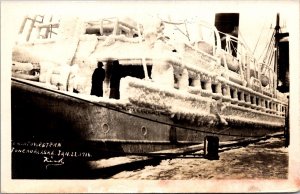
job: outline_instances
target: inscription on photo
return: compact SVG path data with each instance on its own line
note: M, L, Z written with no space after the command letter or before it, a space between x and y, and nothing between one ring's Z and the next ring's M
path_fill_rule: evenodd
M13 155L18 156L30 157L33 159L37 159L41 161L41 165L45 166L46 170L49 166L55 166L64 165L65 163L65 159L69 159L70 160L78 158L84 159L85 158L91 158L92 156L91 152L69 150L65 148L64 149L63 143L59 142L42 142L28 141L24 142L16 141L12 141L12 144L11 151Z

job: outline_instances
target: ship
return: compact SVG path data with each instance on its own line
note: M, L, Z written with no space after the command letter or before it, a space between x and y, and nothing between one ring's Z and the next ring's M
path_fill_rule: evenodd
M196 41L190 41L185 21L154 19L144 25L131 18L107 18L91 21L84 21L76 17L56 18L39 15L25 16L19 32L24 39L16 42L12 52L11 102L12 118L12 144L16 150L21 146L32 149L23 151L30 155L34 153L41 156L69 157L77 155L92 160L130 154L150 154L159 151L186 147L203 143L206 136L216 136L221 142L261 137L274 133L284 131L288 109L288 101L287 94L279 91L277 73L272 60L259 62L244 42L232 33L224 33L211 24L201 21L195 22L199 33ZM100 61L106 74L103 81L103 96L91 95L92 75ZM33 149L46 149L54 146L62 155ZM188 39L187 40L177 37L179 33Z

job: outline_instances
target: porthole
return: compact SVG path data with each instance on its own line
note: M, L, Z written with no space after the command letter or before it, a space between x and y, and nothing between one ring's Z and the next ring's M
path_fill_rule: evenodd
M105 124L102 124L102 132L106 134L108 133L110 129L107 123L103 123Z
M142 134L145 136L146 136L148 131L147 132L147 128L144 126L142 126L141 129Z

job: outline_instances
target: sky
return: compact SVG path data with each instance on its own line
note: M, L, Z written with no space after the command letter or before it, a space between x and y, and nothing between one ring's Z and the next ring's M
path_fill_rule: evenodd
M113 17L126 16L131 17L142 23L148 18L159 17L167 20L170 18L174 21L180 21L184 20L196 22L199 21L204 21L214 25L215 13L239 13L240 17L239 22L239 26L240 36L245 42L253 53L256 59L263 58L263 52L267 44L270 40L276 19L276 14L280 12L281 20L281 25L285 26L282 30L285 32L290 32L290 37L296 41L290 41L290 46L297 46L299 26L299 8L297 0L257 1L214 1L199 0L197 1L83 1L1 1L1 27L2 31L1 36L2 45L9 46L9 50L15 43L18 38L18 32L22 21L25 15L32 15L36 14L49 15L54 15L55 17L72 16L76 16L86 20L96 20L105 17ZM297 53L297 48L292 50Z
M8 10L7 17L12 18L8 20L12 22L8 25L12 30L12 36L16 37L24 15L37 14L49 14L57 16L75 15L83 19L90 20L98 19L104 17L129 16L142 21L147 17L157 16L164 19L170 18L174 21L181 21L186 19L189 21L197 21L202 20L214 25L214 17L216 13L230 12L235 13L240 13L240 24L239 29L246 43L255 54L258 58L264 48L267 40L269 40L271 31L270 27L275 25L276 13L280 13L282 22L287 26L283 31L288 31L289 23L295 22L289 18L294 18L290 11L296 1L203 1L199 1L112 1L91 1L85 2L77 1L71 2L61 1L36 1L20 1L4 2L4 7L2 10Z

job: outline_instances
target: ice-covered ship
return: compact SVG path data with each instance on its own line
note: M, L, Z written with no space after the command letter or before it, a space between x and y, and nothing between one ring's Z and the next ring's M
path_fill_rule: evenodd
M156 19L144 24L135 21L129 18L109 18L93 21L84 21L73 17L56 20L39 15L25 17L19 32L20 37L12 51L12 85L11 89L12 99L12 141L30 145L38 145L31 142L62 142L67 150L77 150L89 151L93 157L106 157L127 153L148 153L202 143L206 135L218 136L221 141L225 141L262 136L284 130L288 101L287 96L277 90L277 76L273 65L257 61L243 42L235 36L218 31L215 27L203 22L196 22L199 37L193 42L177 37L179 31L188 38L188 30L185 34L181 27L187 26L185 22L164 21ZM90 95L93 74L98 62L102 62L105 73L103 84L103 96L99 97Z

